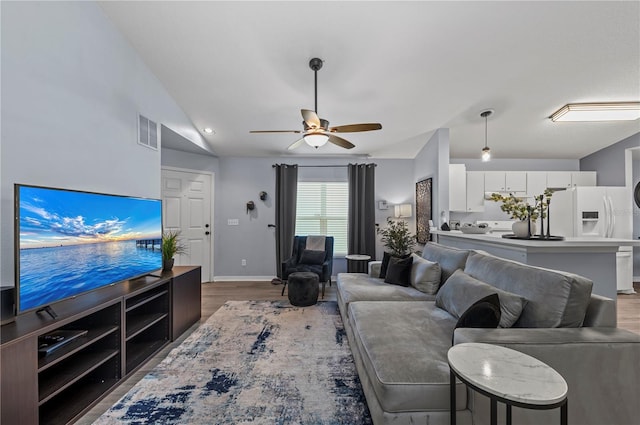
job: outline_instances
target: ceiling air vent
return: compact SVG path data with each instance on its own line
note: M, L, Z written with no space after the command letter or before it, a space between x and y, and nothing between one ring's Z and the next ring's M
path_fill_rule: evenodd
M146 146L152 149L157 150L158 144L158 136L157 123L138 113L138 143L142 145Z

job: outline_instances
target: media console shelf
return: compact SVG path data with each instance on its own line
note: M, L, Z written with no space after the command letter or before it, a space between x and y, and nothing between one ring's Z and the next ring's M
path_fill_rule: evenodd
M173 271L163 273L161 277L148 277L124 282L56 304L57 318L29 313L17 317L15 322L1 327L0 364L0 424L66 424L76 420L172 340L176 338L201 318L200 267L175 266ZM45 356L38 357L38 337L57 330L82 330L87 332Z

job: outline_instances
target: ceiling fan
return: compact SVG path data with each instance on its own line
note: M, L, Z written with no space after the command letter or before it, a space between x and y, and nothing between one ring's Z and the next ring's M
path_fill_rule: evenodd
M323 61L318 58L314 58L309 61L309 66L314 72L315 102L315 111L306 109L302 109L303 125L304 130L258 130L250 131L250 133L303 133L302 138L289 145L287 149L292 150L300 146L305 142L311 146L317 148L329 142L341 147L348 149L355 147L352 143L336 135L335 133L340 133L359 132L377 130L382 128L381 123L371 123L351 124L332 127L329 127L329 121L318 117L317 112L317 72L323 67Z

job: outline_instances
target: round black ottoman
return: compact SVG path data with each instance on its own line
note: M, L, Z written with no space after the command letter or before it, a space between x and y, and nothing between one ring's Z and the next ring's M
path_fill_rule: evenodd
M314 305L317 303L319 292L319 278L317 274L310 272L295 272L288 276L288 299L292 305L302 307Z

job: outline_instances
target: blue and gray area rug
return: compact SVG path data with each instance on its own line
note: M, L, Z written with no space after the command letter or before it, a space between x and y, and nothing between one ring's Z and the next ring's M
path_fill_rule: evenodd
M372 424L371 419L353 361L336 302L320 302L314 306L302 308L294 307L285 301L229 301L175 349L151 372L138 383L95 423L102 424Z

